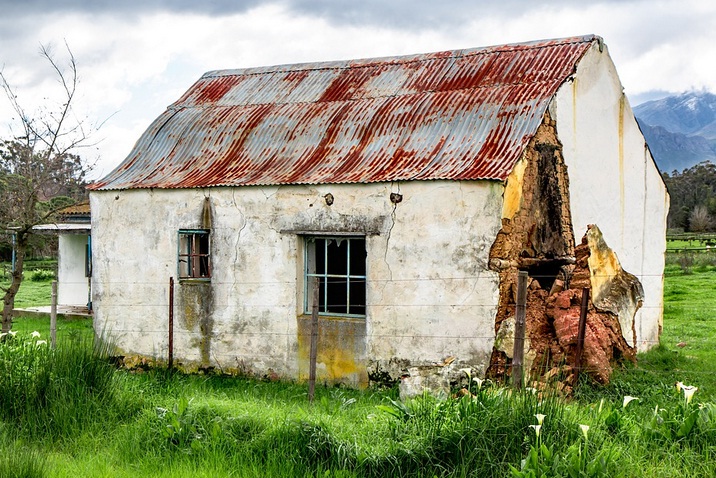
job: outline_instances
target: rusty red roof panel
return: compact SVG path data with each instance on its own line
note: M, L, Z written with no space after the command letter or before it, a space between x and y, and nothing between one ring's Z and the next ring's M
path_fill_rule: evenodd
M206 72L179 100L168 108L141 136L130 154L112 173L89 187L96 189L165 188L256 185L343 183L445 179L506 179L541 120L549 102L559 86L572 75L580 59L598 36L588 36L398 57Z

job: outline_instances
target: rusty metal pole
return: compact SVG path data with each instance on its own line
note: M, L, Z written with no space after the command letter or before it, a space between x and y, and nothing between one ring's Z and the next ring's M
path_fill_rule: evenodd
M311 321L311 337L310 344L309 367L309 382L308 399L311 404L313 402L315 391L316 371L317 353L318 331L319 290L320 282L319 278L314 278Z
M584 346L589 299L590 289L586 287L582 289L582 295L580 315L575 362L575 384L577 383L582 366L582 359Z
M515 322L513 355L512 368L512 374L513 386L519 389L522 387L523 375L523 365L526 309L527 289L528 275L526 271L519 271L518 275Z
M51 300L50 323L50 330L51 348L55 350L56 344L56 339L57 317L57 303L58 299L57 290L57 280L52 281L51 288Z
M169 283L169 309L168 313L169 317L168 330L168 368L173 368L173 346L174 348L173 339L174 313L174 278L170 276Z

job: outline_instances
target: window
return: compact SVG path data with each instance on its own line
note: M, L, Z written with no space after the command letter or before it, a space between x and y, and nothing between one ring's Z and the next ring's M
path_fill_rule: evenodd
M314 280L319 280L319 314L364 317L366 312L366 258L365 237L320 237L305 237L305 313L310 314L312 308L313 286Z
M210 231L206 230L179 230L179 248L178 252L179 274L179 279L196 278L207 279L211 277L210 246Z

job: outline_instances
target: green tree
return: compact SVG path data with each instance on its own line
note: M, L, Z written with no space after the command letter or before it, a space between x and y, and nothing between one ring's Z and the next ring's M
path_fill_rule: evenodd
M713 221L707 220L716 213L716 165L709 162L703 162L681 172L674 171L670 174L663 173L663 178L670 195L671 203L668 219L668 228L682 228L686 230L712 230L714 226ZM704 208L695 213L696 207ZM693 218L697 221L692 224Z
M9 140L0 140L0 193L3 199L0 203L0 230L15 235L16 264L9 287L3 288L2 332L8 332L12 326L12 313L15 297L21 285L24 261L34 226L52 220L58 211L84 196L85 173L88 169L76 152L79 147L88 146L89 135L85 125L74 115L73 106L78 83L77 68L75 59L69 47L65 44L68 56L67 66L63 68L55 59L50 47L41 46L40 53L49 64L61 87L62 97L56 107L47 106L35 115L28 115L21 105L7 78L0 70L0 84L18 118L20 134Z

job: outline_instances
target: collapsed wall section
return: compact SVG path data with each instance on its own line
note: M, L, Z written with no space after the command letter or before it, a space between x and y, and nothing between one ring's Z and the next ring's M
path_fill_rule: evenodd
M527 271L529 275L526 310L525 376L544 382L559 376L559 383L568 387L573 385L582 289L586 287L593 292L589 307L582 367L601 383L608 382L613 364L622 359L635 360L634 314L641 304L642 290L637 278L623 271L615 254L604 241L597 226L591 226L579 245L575 245L569 199L569 180L554 122L547 113L542 123L526 148L521 159L508 179L505 187L502 226L490 251L490 268L499 273L499 301L495 324L496 339L486 376L503 379L511 374L518 271Z

